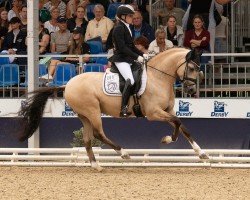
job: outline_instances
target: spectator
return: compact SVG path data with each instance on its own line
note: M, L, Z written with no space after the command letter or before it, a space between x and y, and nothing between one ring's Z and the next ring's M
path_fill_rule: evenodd
M125 1L121 3L130 4L132 7L133 5L134 10L136 11L136 10L140 11L143 18L143 22L144 21L147 23L149 23L149 0L123 0Z
M196 0L188 0L188 1L190 4L184 18L183 19L183 28L185 31L188 30L193 29L192 19L197 14L202 16L204 20L204 25L207 30L210 28L214 28L216 26L214 18L214 9L215 5L217 9L218 4L219 4L223 5L233 0L202 0L204 1Z
M226 53L227 51L227 29L229 22L228 18L223 16L223 8L221 5L221 8L217 10L220 14L222 19L220 24L216 27L215 34L215 53ZM226 57L224 56L216 56L215 59L216 63L225 63L226 61Z
M49 52L50 42L50 37L48 29L43 27L43 23L41 17L39 17L39 54L44 54L48 52Z
M55 53L68 54L69 52L69 48L71 44L72 40L72 35L68 29L67 28L67 20L65 17L61 16L59 16L57 20L59 29L60 30L56 32L51 34L51 53Z
M90 49L88 45L84 41L84 35L82 34L82 30L80 27L76 27L73 32L73 37L71 45L70 44L69 54L74 55L90 54ZM52 81L56 68L57 65L60 64L65 63L69 63L73 64L77 66L79 63L79 57L69 57L64 60L65 61L57 60L51 60L51 62L49 68L48 74L45 75L39 78L41 79L39 80L47 82L48 81ZM89 57L83 57L83 62L87 62L89 61Z
M205 29L204 25L204 21L201 15L195 15L193 19L193 23L194 29L187 31L185 35L184 42L184 46L189 48L192 49L196 48L200 53L206 53L210 52L210 47L209 43L210 39L210 33ZM201 63L204 64L204 63L207 64L209 59L209 57L202 56L201 59ZM201 67L202 72L203 71L205 71L204 66L203 64Z
M27 54L26 38L27 34L26 32L22 32L19 27L20 27L21 20L17 17L13 17L10 21L11 31L6 34L3 42L3 46L2 50L7 53L12 55L17 54ZM10 63L25 64L27 64L27 59L25 58L18 58L10 57ZM25 70L24 66L20 66L20 71L25 71Z
M135 11L135 13L133 17L133 25L130 26L130 27L132 34L133 37L136 38L142 35L143 35L148 38L149 41L151 42L155 39L154 32L153 28L150 25L143 21L143 18L140 11Z
M96 4L101 4L104 8L104 13L105 15L108 9L109 5L113 0L86 0L89 2L87 3ZM118 2L120 1L118 0L117 0Z
M214 17L214 9L216 5L216 8L220 6L216 3L214 2L218 2L223 4L228 2L232 0L201 0L203 1L197 0L188 0L190 4L184 17L183 18L183 30L186 31L193 29L193 25L192 20L193 22L193 17L198 14L202 16L204 20L204 26L210 33L210 47L211 53L215 53L214 52L215 30L216 24ZM214 58L212 56L211 60L213 64L214 62Z
M138 5L138 9L141 13L143 17L143 20L147 23L149 23L149 0L139 0L141 1L137 1Z
M80 5L82 8L83 6L84 12L88 3L88 1L80 0L69 0L67 4L66 13L66 18L71 19L69 18L73 18L75 17L77 12L77 9ZM85 12L84 15L85 17Z
M165 38L171 41L172 41L172 42L174 46L179 46L177 47L183 46L183 35L184 35L182 27L176 24L176 17L172 15L171 14L168 18L167 22L167 26L164 28L166 33L167 33L167 38Z
M149 52L148 50L150 42L149 41L146 37L142 35L143 36L140 36L134 39L134 43L137 49L138 49L145 54L148 54Z
M148 50L151 52L153 52L157 54L166 50L170 48L174 47L173 43L169 40L166 39L166 31L165 33L164 28L165 27L161 26L156 30L155 35L155 37L156 39L150 43Z
M185 13L185 11L184 10L180 8L177 8L173 5L175 5L175 0L164 0L165 7L155 14L158 17L160 17L161 23L162 25L166 26L168 17L171 15L175 16L176 17L177 25L182 26L182 19Z
M101 4L97 4L94 8L94 12L95 18L90 21L89 21L86 32L85 36L85 40L88 40L99 36L102 38L102 42L105 46L107 38L110 31L113 27L114 23L108 18L104 16L105 11L103 6Z
M67 26L71 33L72 31L73 33L74 28L77 27L81 27L82 31L82 34L85 35L87 26L88 25L88 21L86 21L84 17L85 13L85 11L84 7L80 6L78 6L76 12L76 16L72 18L70 18L67 22Z
M45 9L44 4L47 2L44 0L39 0L39 16L40 16L43 23L44 23L49 20L51 19L50 11L46 8Z
M27 32L27 5L23 5L21 8L21 14L20 12L21 19L20 30L24 32Z
M57 21L57 17L58 18L60 13L58 8L52 8L50 12L51 14L51 20L45 22L44 24L44 28L47 28L50 34L58 31L59 29Z
M52 8L58 8L59 10L59 15L61 16L65 16L66 14L66 4L61 0L52 0L48 1L48 2L44 4L44 6L47 10L51 11Z
M13 0L12 3L12 8L8 13L8 19L10 22L11 18L16 17L20 18L21 4L22 6L22 0ZM21 3L19 3L20 1Z
M9 29L8 15L8 11L3 7L1 8L0 9L0 49L1 49L4 38L7 33Z

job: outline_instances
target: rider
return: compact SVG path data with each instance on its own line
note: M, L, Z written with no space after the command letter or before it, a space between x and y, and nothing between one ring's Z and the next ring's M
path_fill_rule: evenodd
M148 58L147 54L144 54L136 48L133 42L131 30L130 30L129 26L132 22L134 11L133 7L129 5L122 5L118 7L116 15L118 20L119 20L118 24L114 27L112 35L112 39L114 46L114 55L108 59L109 61L114 63L125 80L126 81L124 89L122 93L122 99L120 117L127 117L132 113L128 111L128 104L130 97L130 92L131 88L134 84L134 79L132 74L131 67L132 63L136 60L142 63Z

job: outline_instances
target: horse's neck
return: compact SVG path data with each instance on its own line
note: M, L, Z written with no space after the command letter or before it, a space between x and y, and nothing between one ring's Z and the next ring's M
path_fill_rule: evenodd
M174 84L175 78L174 79L176 72L172 70L171 71L173 72L165 73L162 69L149 65L147 69L147 76L148 86L158 87L164 90L165 89L166 89Z
M158 60L160 61L156 61L149 63L148 64L148 79L153 81L154 83L159 82L166 82L170 83L175 81L176 74L177 68L175 65L173 65L165 63L164 62L163 60Z

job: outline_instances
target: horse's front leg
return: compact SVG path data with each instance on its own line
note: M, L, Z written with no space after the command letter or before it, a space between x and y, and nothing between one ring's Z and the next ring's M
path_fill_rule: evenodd
M168 121L174 128L174 130L172 134L172 136L166 136L162 138L161 142L164 143L168 144L172 142L176 142L178 138L179 134L179 128L181 124L181 123L180 119L174 116L172 116Z
M206 153L202 150L201 149L198 144L194 141L191 135L184 126L179 118L174 115L174 111L169 111L170 113L167 112L162 110L157 111L159 112L154 112L154 114L148 119L163 121L165 121L172 125L174 128L174 132L173 130L172 136L166 136L162 138L161 142L164 143L168 144L172 142L174 142L178 139L179 131L182 133L189 142L196 153L198 154L199 158L204 159L209 159L209 158Z
M194 150L199 156L200 159L209 159L208 155L205 153L206 152L202 150L199 145L195 142L190 134L184 125L181 124L179 131L180 129L180 131L189 142Z

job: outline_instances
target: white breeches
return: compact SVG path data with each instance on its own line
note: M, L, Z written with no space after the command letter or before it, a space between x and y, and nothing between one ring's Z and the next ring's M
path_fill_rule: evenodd
M131 85L134 85L134 80L131 69L130 64L125 62L115 62L115 64L117 67L119 71L125 80L130 79L131 83Z

